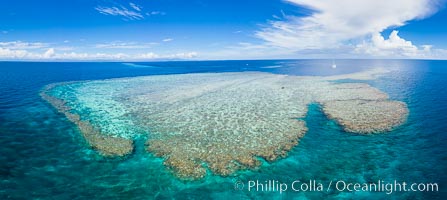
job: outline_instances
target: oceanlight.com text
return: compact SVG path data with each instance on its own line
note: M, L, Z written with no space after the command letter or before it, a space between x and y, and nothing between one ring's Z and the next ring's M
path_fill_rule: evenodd
M276 180L249 180L244 182L237 179L234 184L235 190L238 190L252 192L277 192L281 194L284 192L328 192L334 190L341 192L357 192L361 191L366 192L382 192L387 194L391 194L395 192L438 192L439 188L438 183L418 183L393 180L395 181L387 181L379 180L375 182L364 183L344 181L345 180L338 180L325 182L314 180L296 180L289 182L283 182Z

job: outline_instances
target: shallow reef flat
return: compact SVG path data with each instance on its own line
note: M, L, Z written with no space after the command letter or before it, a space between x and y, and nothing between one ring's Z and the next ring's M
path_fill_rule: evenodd
M68 84L69 83L64 83L60 84L53 84L47 85L44 89L40 94L41 97L48 102L55 108L60 112L64 114L68 120L72 122L77 126L84 137L91 147L101 152L102 155L107 156L123 156L129 154L133 151L133 141L131 140L120 137L115 137L108 135L102 133L99 129L94 127L88 120L81 120L80 115L74 112L71 112L71 108L67 104L65 100L49 95L48 92L57 86Z
M333 81L345 79L355 79L362 80L373 79L386 72L381 68L359 73L325 77L294 76L255 72L182 74L138 77L56 84L50 85L42 91L41 96L67 117L71 121L76 124L90 145L104 155L110 156L131 154L133 147L133 139L142 136L147 137L146 147L147 151L165 159L164 164L172 170L178 177L186 179L196 179L204 177L208 170L217 175L230 175L239 170L255 168L261 165L260 157L270 162L286 155L296 145L307 130L305 122L301 119L306 116L308 104L319 103L328 117L333 119L349 132L364 134L388 131L404 122L409 112L404 102L389 100L388 95L365 83L338 83Z

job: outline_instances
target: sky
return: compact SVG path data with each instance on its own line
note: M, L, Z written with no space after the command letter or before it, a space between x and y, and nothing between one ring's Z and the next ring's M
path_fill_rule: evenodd
M236 0L128 0L18 0L10 1L2 0L0 4L0 60L82 61L140 61L163 60L221 60L244 59L303 59L376 58L447 59L447 17L446 0Z

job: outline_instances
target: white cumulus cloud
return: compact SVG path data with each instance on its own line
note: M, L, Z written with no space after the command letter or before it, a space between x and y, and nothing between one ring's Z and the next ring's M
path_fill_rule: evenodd
M363 43L356 45L355 52L360 53L377 56L387 56L391 55L398 56L414 56L418 51L418 47L414 46L411 41L407 41L399 36L397 31L393 30L386 40L380 33L376 33L372 34L369 41L363 41Z
M42 56L44 58L50 58L54 56L55 55L55 51L54 48L51 48L47 50Z
M447 55L445 50L433 48L433 45L422 45L418 46L413 44L413 43L402 38L398 35L398 31L394 30L390 34L386 40L380 33L376 33L372 34L370 39L366 40L359 44L355 46L354 52L365 56L386 57L403 58L407 57L418 58L446 58Z
M316 50L340 48L346 48L347 44L356 46L356 42L360 41L369 36L374 35L373 40L377 40L375 45L390 46L400 46L392 49L407 49L404 51L410 51L414 48L411 43L397 36L397 32L393 33L392 37L388 40L381 38L380 33L387 28L403 26L410 20L421 19L426 17L436 12L438 5L438 1L428 0L341 0L334 1L321 0L285 0L289 3L312 10L312 14L302 17L285 15L283 20L278 20L270 21L268 25L256 32L255 36L265 41L266 45L284 48L297 51L308 50Z

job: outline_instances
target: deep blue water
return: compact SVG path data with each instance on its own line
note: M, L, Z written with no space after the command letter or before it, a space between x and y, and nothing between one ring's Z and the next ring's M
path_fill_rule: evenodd
M336 60L337 68L331 69L332 60L274 60L270 61L218 61L186 62L120 63L56 63L0 62L0 199L143 199L162 198L191 199L204 198L225 199L229 197L245 199L260 197L310 199L330 198L427 199L447 199L447 61L399 60ZM259 170L242 172L234 177L209 176L200 181L186 182L176 179L162 164L162 160L145 152L140 144L134 154L126 159L105 159L88 148L74 125L69 122L39 97L38 93L46 84L65 81L100 79L148 75L211 72L260 71L283 74L302 75L333 75L361 71L373 67L385 67L395 70L382 78L366 82L390 94L390 98L406 102L410 110L408 121L403 125L388 133L372 135L358 135L344 132L339 126L322 114L318 105L311 105L306 120L309 130L305 136L286 158L273 163L265 163ZM355 182L399 181L413 183L438 183L439 192L396 192L388 195L383 192L340 192L333 190L322 192L288 192L281 194L274 192L239 191L234 189L234 181L241 181L246 186L249 180L275 180L287 183L297 180L315 180L327 184L332 180L341 180Z

